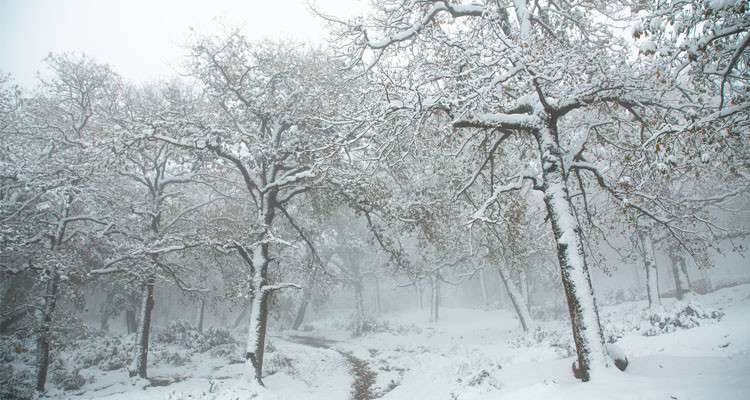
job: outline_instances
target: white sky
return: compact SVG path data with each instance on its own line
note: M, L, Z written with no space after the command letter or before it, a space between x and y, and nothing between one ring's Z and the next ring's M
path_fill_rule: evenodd
M284 38L319 45L325 34L323 23L310 13L305 0L246 0L242 1L216 0L0 0L0 74L11 73L16 82L28 88L36 84L36 72L45 70L41 60L50 53L83 52L100 62L108 63L126 79L141 81L172 75L180 65L185 51L179 46L185 42L191 27L200 32L215 32L219 26L214 19L220 17L235 25L244 26L244 33L252 40L266 38ZM329 14L345 16L364 8L363 0L317 0L318 8Z

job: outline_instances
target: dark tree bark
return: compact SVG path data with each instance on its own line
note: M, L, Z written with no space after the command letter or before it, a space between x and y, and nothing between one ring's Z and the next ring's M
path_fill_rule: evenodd
M142 293L141 316L138 329L136 347L136 356L134 360L134 364L130 371L130 377L137 375L142 378L147 378L148 353L149 347L149 341L152 311L154 306L153 292L155 280L153 276L146 279L142 287Z
M548 212L557 249L558 260L560 265L562 282L569 309L574 340L576 345L578 366L583 381L590 381L592 369L602 369L608 366L603 336L589 271L586 261L581 230L573 214L564 162L558 141L557 120L553 117L545 117L545 126L535 132L542 164L544 202Z
M36 345L36 390L40 392L44 392L46 383L49 366L49 356L53 314L55 313L59 279L59 275L55 272L52 272L46 283L43 303L41 320Z

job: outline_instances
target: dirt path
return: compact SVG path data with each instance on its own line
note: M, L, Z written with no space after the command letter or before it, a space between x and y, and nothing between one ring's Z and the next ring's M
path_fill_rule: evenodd
M297 343L317 348L327 349L335 351L342 355L350 365L350 371L354 378L352 390L352 400L372 400L378 398L375 393L372 392L371 388L375 381L377 374L369 368L369 363L356 357L351 353L339 350L332 347L338 341L318 337L295 335L290 335L287 340Z

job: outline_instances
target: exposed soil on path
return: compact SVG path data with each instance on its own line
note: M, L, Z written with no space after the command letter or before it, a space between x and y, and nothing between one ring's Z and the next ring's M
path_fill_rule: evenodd
M369 363L356 357L351 353L338 350L331 347L338 341L313 336L291 335L287 340L301 344L317 348L327 349L335 351L342 355L350 365L350 371L354 378L352 390L352 400L372 400L380 397L373 393L371 388L375 381L377 374L369 368Z

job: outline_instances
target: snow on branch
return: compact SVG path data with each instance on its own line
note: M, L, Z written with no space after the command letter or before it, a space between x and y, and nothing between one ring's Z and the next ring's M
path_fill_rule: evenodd
M497 113L495 114L476 114L467 116L467 117L454 120L452 124L454 128L479 128L507 130L518 129L523 129L538 130L542 125L542 121L536 116L524 114L507 114Z
M366 31L359 26L355 27L357 30L361 30L365 37L367 46L372 49L383 49L391 45L408 40L419 33L425 27L441 12L448 12L452 17L456 18L470 16L479 17L489 10L485 7L480 5L456 5L450 4L444 0L442 1L435 1L435 4L416 22L406 29L399 33L383 39L374 41L369 39Z
M263 286L262 290L267 293L275 292L275 291L287 289L292 288L300 290L304 288L300 285L292 283L278 283L280 284L267 285Z

